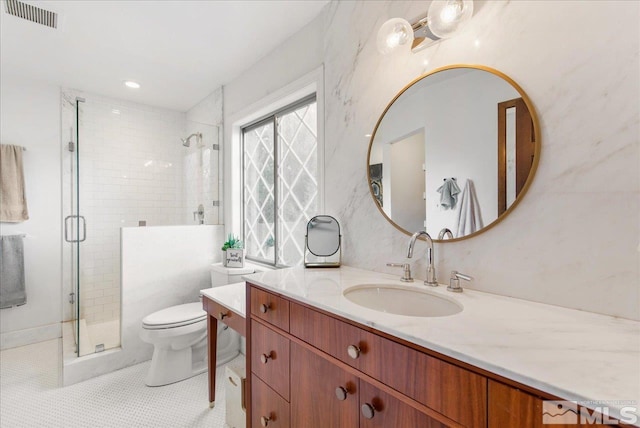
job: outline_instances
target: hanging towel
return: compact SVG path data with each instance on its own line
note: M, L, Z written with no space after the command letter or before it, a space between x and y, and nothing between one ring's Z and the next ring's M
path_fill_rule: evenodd
M480 207L478 202L474 184L471 180L467 180L461 195L460 201L456 215L457 219L457 232L456 237L461 237L472 233L483 228L483 222L481 216Z
M441 194L440 201L440 205L445 209L454 209L456 205L458 196L460 190L453 178L446 178L443 185L436 190Z
M9 308L13 306L26 304L26 297L24 267L24 249L22 236L18 235L0 236L0 309Z
M23 148L19 146L2 144L0 147L0 222L21 222L29 219L26 199L22 157L23 153Z

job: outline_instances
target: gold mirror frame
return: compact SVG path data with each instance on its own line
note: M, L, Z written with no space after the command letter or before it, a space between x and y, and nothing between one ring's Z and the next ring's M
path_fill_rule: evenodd
M433 241L440 243L461 241L474 237L491 229L497 225L513 211L527 192L531 184L536 173L540 158L541 146L540 138L541 140L539 121L537 114L529 97L519 85L512 78L497 70L483 65L463 64L456 64L437 68L416 78L408 84L391 100L382 113L376 124L370 140L367 156L367 183L372 199L378 210L386 220L398 230L403 233L410 236L413 234L400 226L391 219L377 202L371 185L370 164L371 150L379 127L387 112L398 98L399 98L411 87L418 82L434 74L447 70L462 68L467 68L485 71L500 77L513 86L520 95L524 101L528 109L532 119L535 139L534 144L534 156L529 175L522 189L512 204L500 215L492 222L481 229L468 235L461 237L450 239L439 240L432 237Z

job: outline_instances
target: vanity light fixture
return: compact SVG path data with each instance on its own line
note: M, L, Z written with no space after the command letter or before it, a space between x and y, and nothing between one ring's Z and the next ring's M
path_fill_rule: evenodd
M380 53L387 54L410 42L412 52L417 52L436 42L441 39L452 37L469 22L473 13L473 0L433 0L426 15L411 23L402 18L393 18L387 21L380 27L377 37L377 46Z
M139 89L141 85L135 81L127 80L122 83L127 87L133 89Z

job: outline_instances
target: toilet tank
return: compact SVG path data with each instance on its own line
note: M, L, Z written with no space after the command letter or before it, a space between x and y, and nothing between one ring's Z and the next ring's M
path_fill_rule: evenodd
M256 272L255 267L245 262L245 267L241 268L231 268L225 267L220 263L211 264L210 274L211 272L211 286L214 287L235 283L242 282L242 276Z

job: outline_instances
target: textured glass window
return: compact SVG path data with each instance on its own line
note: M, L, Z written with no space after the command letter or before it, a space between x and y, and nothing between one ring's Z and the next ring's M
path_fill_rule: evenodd
M314 96L286 108L250 126L243 129L244 201L244 236L247 258L277 265L295 266L302 263L304 255L304 236L307 221L318 213L317 103Z

